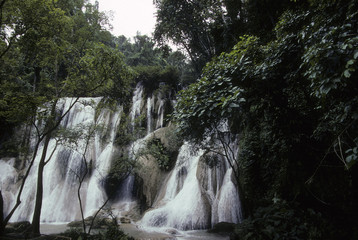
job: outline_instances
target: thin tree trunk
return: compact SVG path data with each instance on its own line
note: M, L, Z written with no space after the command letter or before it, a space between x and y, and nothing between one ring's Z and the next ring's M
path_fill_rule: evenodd
M52 104L51 109L50 116L46 123L44 136L45 136L44 140L44 144L40 161L38 166L37 187L36 195L34 212L32 222L32 232L36 237L36 235L40 235L40 219L42 206L43 194L43 174L44 168L46 164L50 159L46 162L46 157L49 144L49 143L51 139L52 133L58 126L63 118L59 118L61 119L55 123L55 119L57 100L55 100Z
M37 185L37 190L36 194L35 207L32 222L32 233L35 235L40 235L40 218L42 206L43 194L43 173L46 162L46 156L48 148L49 143L51 138L51 134L47 134L45 140L41 158L39 164L38 168Z
M93 217L88 231L88 235L90 235L90 233L94 225L94 223L95 219L100 212L105 206L109 201L110 200L110 196L109 198L108 196L106 200L103 204L97 211Z
M86 234L86 227L84 215L83 206L82 202L81 193L80 194L81 190L82 184L88 171L87 166L86 167L86 171L84 175L80 180L80 182L79 186L77 190L78 200L79 200L80 208L81 215L83 228L83 232Z
M49 158L46 162L46 157L49 143L51 138L52 132L57 129L60 124L62 120L69 112L78 100L79 98L78 96L73 103L69 107L66 112L62 114L62 115L59 119L55 121L55 117L56 111L57 99L52 103L50 117L47 121L44 134L45 137L43 150L38 169L37 189L35 202L35 206L34 213L32 221L32 233L36 235L40 235L40 218L42 205L43 189L43 173L45 165L51 160Z

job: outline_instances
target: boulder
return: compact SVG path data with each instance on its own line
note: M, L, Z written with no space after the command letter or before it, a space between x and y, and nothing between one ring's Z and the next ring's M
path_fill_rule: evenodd
M131 222L131 220L129 218L125 217L120 217L120 223L123 224L130 224Z
M27 231L31 226L30 222L26 221L21 221L23 222L8 223L6 227L6 233L22 233Z

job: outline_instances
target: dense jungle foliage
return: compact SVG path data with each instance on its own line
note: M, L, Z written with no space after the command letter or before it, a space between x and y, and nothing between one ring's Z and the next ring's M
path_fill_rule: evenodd
M228 119L231 130L239 135L238 178L241 199L245 212L246 220L237 228L236 235L240 239L357 239L356 219L358 196L358 150L358 80L358 33L358 1L317 1L279 1L283 4L273 5L266 9L251 8L270 1L245 1L241 7L247 14L239 15L239 21L247 27L239 31L238 40L231 50L217 55L204 68L200 79L179 94L177 107L173 115L183 136L200 141L214 132L220 119ZM263 28L260 32L257 24L266 22L264 17L271 17L275 24L273 28ZM169 36L176 40L177 35ZM158 1L163 4L170 1ZM194 1L183 1L189 4ZM209 25L214 23L206 21Z
M239 153L236 161L236 176L245 218L235 229L233 239L357 239L358 185L358 72L358 0L153 0L157 8L157 21L153 39L139 35L131 39L121 36L116 37L111 34L107 16L98 10L98 3L92 4L85 0L0 0L0 154L8 156L19 154L20 143L5 142L17 126L26 121L33 124L38 106L47 107L47 114L38 116L47 123L42 131L38 131L38 142L49 140L63 116L55 116L52 111L58 100L63 97L104 96L123 103L128 109L133 88L139 80L151 91L164 85L174 91L184 89L178 96L177 107L172 116L182 136L199 143L217 130L217 122L228 120L231 132L239 137ZM162 168L169 169L172 164L162 146L154 141L149 148L162 157ZM186 53L171 51L168 42L175 44ZM123 131L126 135L118 140L125 142L131 141L128 132ZM118 162L118 168L127 167Z

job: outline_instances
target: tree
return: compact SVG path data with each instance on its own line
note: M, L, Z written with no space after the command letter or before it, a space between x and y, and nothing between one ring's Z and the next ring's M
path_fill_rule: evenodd
M69 93L73 93L79 96L87 96L92 94L101 88L106 87L106 84L112 84L113 81L117 86L119 83L125 87L130 73L126 72L127 70L122 59L122 56L114 51L110 50L106 47L100 45L92 49L88 50L86 55L81 58L79 65L74 68L69 75L71 76L71 81L67 82L63 87L73 90ZM45 158L47 151L46 147L51 137L51 132L58 127L61 121L79 99L79 97L75 97L75 99L68 109L63 113L58 116L55 111L57 102L56 99L52 104L52 109L48 119L46 119L46 123L50 125L45 127L45 143L39 165L38 173L38 183L36 201L33 219L32 222L33 232L38 235L39 231L39 226L42 201L42 179L43 169L46 165ZM122 96L126 96L127 92L126 88L120 91ZM120 78L123 77L119 82L116 78Z
M60 132L64 139L64 145L73 151L78 152L81 156L81 170L77 171L73 169L70 169L76 177L78 181L77 195L79 203L83 229L84 237L86 240L87 232L85 220L81 192L82 185L87 176L92 170L91 162L86 157L88 149L93 138L98 131L103 128L95 123L96 124L84 125L80 124L73 129L61 129ZM93 217L92 223L88 232L89 235L93 224L94 220ZM102 209L103 207L99 208Z
M50 159L46 159L48 144L54 132L80 97L108 93L120 97L124 102L129 94L128 87L132 72L124 63L122 54L114 49L101 43L104 39L103 30L104 16L97 8L90 4L83 5L83 1L70 2L75 3L75 7L72 11L67 8L63 10L58 7L68 4L63 1L31 0L17 6L8 4L8 8L13 7L21 13L24 19L20 18L21 24L14 21L1 26L23 26L27 31L17 36L16 40L12 45L17 47L10 48L8 44L5 53L0 60L11 60L4 66L12 70L8 75L2 67L1 88L7 90L2 93L4 97L1 103L2 110L0 115L4 118L6 122L10 122L19 111L24 119L28 119L36 130L37 138L35 148L30 163L22 181L15 206L2 224L5 226L21 202L21 195L24 184L37 155L40 142L44 145L38 168L38 179L35 208L32 223L32 230L35 235L39 235L39 230L42 200L43 169ZM75 97L69 107L58 113L57 104L61 97ZM18 62L16 68L10 67L12 62ZM35 109L40 106L44 109L36 113ZM34 17L34 21L28 20L24 17ZM28 111L27 106L31 106L32 111ZM43 122L43 125L38 125L37 122ZM20 93L15 89L21 89ZM20 106L22 102L27 104Z
M357 34L355 30L358 19L356 12L357 2L353 0L348 2L338 1L313 1L308 10L287 11L281 16L272 34L275 38L270 41L252 36L243 36L230 53L223 53L207 64L201 79L180 93L174 117L184 136L200 140L213 133L216 124L223 119L228 119L231 132L239 134L240 139L238 160L239 182L242 187L240 194L246 211L249 215L264 203L255 200L267 198L266 206L272 204L272 199L280 199L299 202L302 208L312 208L316 211L324 211L326 219L335 224L340 224L336 216L340 215L341 219L355 219L352 214L357 208L357 138L358 134L356 126L357 116L357 63ZM352 234L353 224L344 227L348 230L345 236L349 239Z
M154 37L160 44L168 40L169 40L185 49L196 68L196 72L200 72L205 63L218 53L215 44L211 31L214 24L219 19L223 19L222 16L223 13L221 9L223 6L221 1L202 0L198 1L188 1L155 1L156 7L158 8L157 17L157 22L155 30Z
M218 56L221 52L228 51L239 41L239 37L246 34L257 35L266 41L270 41L273 38L272 31L278 20L280 15L287 9L295 9L307 5L305 0L292 1L290 0L279 1L255 0L246 1L240 0L224 0L220 1L206 0L181 1L171 0L156 0L155 2L157 9L157 21L154 34L155 40L160 44L170 41L185 50L194 64L198 75L207 62L211 60L214 56Z
M168 45L161 46L157 46L155 40L145 35L141 35L137 34L134 38L132 42L124 36L120 36L115 39L116 47L125 55L125 62L133 68L137 74L137 80L144 82L146 89L150 91L158 88L160 82L165 82L175 89L182 88L195 80L197 76L194 72L193 65L181 51L173 51Z

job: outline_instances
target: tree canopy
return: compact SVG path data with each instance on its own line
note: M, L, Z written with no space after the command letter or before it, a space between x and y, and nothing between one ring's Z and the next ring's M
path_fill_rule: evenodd
M119 50L113 47L113 36L106 30L110 28L106 15L98 11L98 7L82 0L59 0L55 1L43 0L12 1L4 0L0 2L1 10L0 73L0 86L1 90L0 115L2 125L21 122L31 115L40 104L61 97L95 96L110 95L123 100L131 94L129 82L133 75L133 71L124 63L124 56Z
M336 214L341 218L354 219L352 214L357 208L357 191L358 131L357 127L358 109L357 60L358 56L357 11L357 1L335 1L308 1L303 9L287 7L275 24L271 34L262 34L253 29L257 35L242 35L231 51L222 53L207 64L203 71L202 78L180 93L176 109L173 115L184 137L199 141L211 134L217 123L223 119L228 119L232 132L239 134L240 146L238 161L240 193L248 216L262 204L262 200L280 199L299 202L302 206L324 212L324 216L337 224ZM347 239L352 233L352 225L348 225ZM246 1L251 4L266 1ZM327 232L329 237L338 233ZM269 35L273 36L270 41L266 41Z

